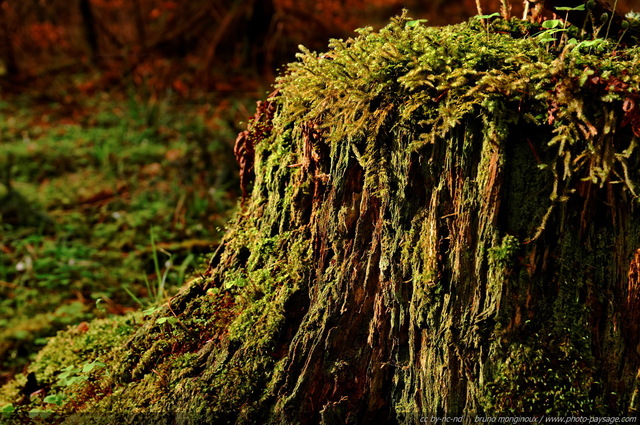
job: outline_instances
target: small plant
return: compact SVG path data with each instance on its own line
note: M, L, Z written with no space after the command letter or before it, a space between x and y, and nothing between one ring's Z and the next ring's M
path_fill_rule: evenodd
M501 15L500 14L496 12L488 15L478 15L473 18L480 20L481 21L488 38L489 34L489 20L495 18L499 17Z
M80 368L73 365L70 365L64 368L58 376L58 385L65 387L78 383L87 381L90 373L91 373L95 370L105 368L106 364L96 360L85 364Z
M584 11L586 5L582 4L575 7L557 7L556 10L561 11L565 11L566 15L564 20L555 19L542 21L542 26L545 30L539 33L537 36L542 43L556 42L558 33L566 34L569 30L568 17L570 11Z
M61 394L48 394L43 400L45 403L58 405L59 406L61 405L65 398L65 396Z
M158 318L157 323L160 324L168 323L173 326L174 324L175 326L178 322L178 320L176 317L168 316L169 317L164 317Z
M14 405L10 403L0 408L0 414L3 416L8 416L13 413L14 413L16 409Z
M156 284L155 288L150 286L145 274L145 283L155 303L160 303L164 297L164 290L169 268L171 267L171 254L163 250L160 251L170 257L165 264L166 268L164 273L161 273L160 267L159 265L158 250L155 243L153 228L150 230L150 234L154 267L156 278Z
M416 27L424 23L428 22L428 20L426 19L418 19L414 20L411 20L406 23L406 26L410 28Z
M166 288L169 276L174 269L176 273L176 285L180 286L184 281L187 269L195 259L194 254L189 254L179 266L175 267L172 260L172 254L156 245L153 228L150 232L151 248L151 252L156 279L153 285L144 273L143 277L147 293L148 302L145 302L137 296L126 286L122 286L125 292L141 307L148 307L146 311L153 308L163 303L166 297ZM164 264L164 272L160 266L159 252L168 256Z
M517 252L520 248L521 244L517 237L510 235L505 235L502 240L500 245L489 249L489 253L491 257L496 263L506 265L504 266L509 266L512 262Z

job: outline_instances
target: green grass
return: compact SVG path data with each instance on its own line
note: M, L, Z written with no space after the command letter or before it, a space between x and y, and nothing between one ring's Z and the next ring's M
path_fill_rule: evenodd
M0 103L0 368L0 384L21 368L56 330L99 316L119 314L141 306L152 306L173 294L217 242L228 217L235 205L237 181L232 144L238 129L235 124L247 115L249 100L229 102L226 108L215 108L206 103L175 105L171 98L144 100L132 95L124 100L98 94L71 108L58 104L40 104L24 96Z

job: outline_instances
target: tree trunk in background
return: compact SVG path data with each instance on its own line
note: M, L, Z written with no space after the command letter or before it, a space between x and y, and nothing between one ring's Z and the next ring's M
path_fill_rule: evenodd
M146 50L147 44L147 40L145 27L144 16L140 0L134 0L133 5L133 12L136 31L137 40L138 46L140 50L140 54L143 55Z
M19 72L19 69L15 55L9 22L8 22L5 10L6 5L4 0L0 0L0 29L2 32L1 36L2 38L4 54L2 59L5 63L6 71L8 77L13 78L17 76Z
M96 66L99 62L99 49L97 33L95 20L90 0L80 0L79 4L79 8L84 30L85 39L90 50L90 55L92 63Z
M276 9L273 0L258 0L253 3L246 30L247 43L250 47L250 61L255 69L261 72L270 72L274 65L273 60L273 45L276 41L272 39L276 17Z
M250 68L262 72L268 72L273 63L269 63L273 52L272 44L274 41L270 36L275 20L276 10L273 0L253 0L249 1L235 1L228 5L226 12L217 23L215 32L208 45L202 69L202 78L208 82L211 70L215 68L215 62L234 60L239 62L237 66Z

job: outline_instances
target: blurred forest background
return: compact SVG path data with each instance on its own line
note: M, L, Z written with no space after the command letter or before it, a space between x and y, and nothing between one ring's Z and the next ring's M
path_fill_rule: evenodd
M405 7L416 17L426 17L431 25L455 23L477 14L476 0L181 0L171 1L149 0L79 0L72 2L57 0L0 0L0 49L4 92L18 91L29 87L49 93L62 88L51 81L56 74L70 75L81 72L102 71L101 78L89 79L75 89L85 92L106 89L117 89L130 77L136 86L145 85L148 91L159 94L170 88L182 97L212 91L234 91L247 88L246 84L237 85L239 76L256 78L261 82L270 81L277 66L292 60L299 44L303 44L312 49L323 49L329 38L351 36L355 28L371 25L380 27ZM484 11L493 12L499 10L500 0L480 0ZM618 0L617 9L628 12L633 0ZM514 16L522 14L522 1L512 0Z
M208 254L214 249L236 204L238 189L237 167L233 153L234 138L255 110L255 102L267 95L279 68L295 59L299 43L318 51L326 49L328 39L354 36L354 29L370 25L379 28L405 7L413 18L426 18L432 26L459 22L477 14L476 0L74 0L0 0L0 385L22 370L54 332L72 325L85 332L91 320L142 308L149 311L176 291L189 275L205 268ZM485 14L499 11L499 0L480 0ZM629 12L633 0L618 0L618 10ZM522 3L513 1L513 15L522 15Z

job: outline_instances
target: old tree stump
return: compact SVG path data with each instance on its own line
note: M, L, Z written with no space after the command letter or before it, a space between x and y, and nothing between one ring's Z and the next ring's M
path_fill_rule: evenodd
M562 44L533 36L527 23L498 21L486 24L478 20L436 29L402 16L378 32L364 28L354 40L332 40L328 53L303 52L278 81L277 91L262 104L235 146L247 196L207 270L154 315L95 321L87 332L69 330L48 343L29 370L66 399L59 406L47 405L65 421L158 423L413 424L433 416L462 416L465 424L477 417L520 415L634 415L640 407L640 343L638 331L640 298L640 217L638 207L640 115L640 48L619 46L616 39L595 45ZM96 360L105 365L74 373L88 378L63 387L60 372ZM3 397L19 396L19 380L3 388Z

